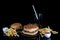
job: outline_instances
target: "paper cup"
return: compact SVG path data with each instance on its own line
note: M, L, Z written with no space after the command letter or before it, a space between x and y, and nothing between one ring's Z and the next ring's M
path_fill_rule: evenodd
M8 29L8 27L5 27L2 29L5 34Z
M47 38L50 38L51 34L52 33L46 33L43 35Z

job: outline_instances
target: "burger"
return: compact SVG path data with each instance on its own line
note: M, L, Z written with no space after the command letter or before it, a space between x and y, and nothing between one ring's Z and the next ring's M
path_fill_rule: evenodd
M11 24L10 28L12 28L16 30L21 29L22 26L21 23L15 23Z
M22 33L28 35L36 35L38 32L39 26L38 28L37 24L26 24L28 25L24 25L24 27Z

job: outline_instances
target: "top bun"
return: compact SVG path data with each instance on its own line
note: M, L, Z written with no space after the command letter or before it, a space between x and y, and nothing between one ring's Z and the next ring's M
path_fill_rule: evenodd
M12 25L11 23L11 28L13 28L17 30L18 29L20 29L21 25L22 27L21 23L13 23Z
M34 31L38 29L38 25L36 24L28 24L24 26L24 30L29 31L29 30L32 31L30 30Z

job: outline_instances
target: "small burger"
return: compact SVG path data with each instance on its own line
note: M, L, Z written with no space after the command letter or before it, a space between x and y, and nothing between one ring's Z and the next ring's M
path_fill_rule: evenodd
M12 28L16 30L20 29L22 27L21 23L15 23L11 24L10 28Z
M28 25L24 25L23 32L22 30L23 34L30 35L36 35L38 32L39 26L38 28L37 24L26 24Z

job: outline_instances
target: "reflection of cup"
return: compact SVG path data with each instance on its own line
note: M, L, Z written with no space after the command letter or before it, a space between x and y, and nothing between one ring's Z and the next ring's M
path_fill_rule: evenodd
M52 33L46 33L43 35L47 38L50 38L51 34Z

